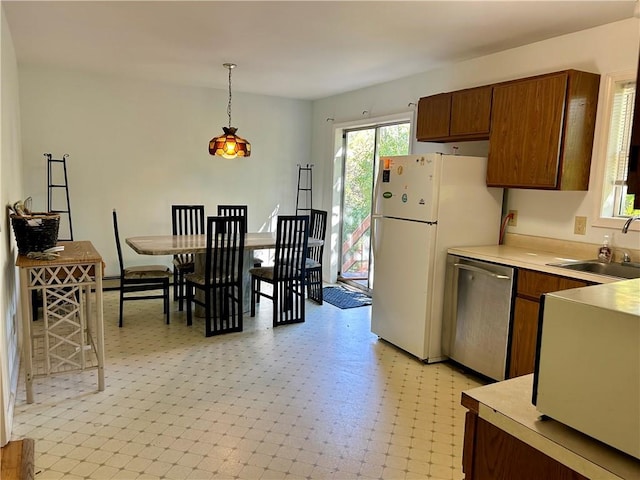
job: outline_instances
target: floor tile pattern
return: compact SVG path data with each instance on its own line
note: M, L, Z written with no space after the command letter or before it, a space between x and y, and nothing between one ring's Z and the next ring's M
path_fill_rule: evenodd
M171 311L171 325L165 325L160 301L129 302L125 307L124 328L117 328L118 294L113 291L105 292L106 390L97 392L96 370L38 378L34 383L35 404L27 405L22 379L15 410L13 438L34 437L36 479L362 479L462 479L461 458L465 409L459 405L461 391L480 385L479 381L446 363L425 365L370 333L370 307L341 310L329 304L319 306L307 301L307 322L271 328L271 302L261 302L256 318L244 317L244 332L205 338L203 321L195 318L193 327L186 327L184 312Z

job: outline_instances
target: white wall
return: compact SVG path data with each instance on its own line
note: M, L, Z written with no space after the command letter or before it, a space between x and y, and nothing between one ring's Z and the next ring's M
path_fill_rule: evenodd
M451 65L447 67L391 82L316 101L313 106L313 162L321 168L320 176L324 181L323 195L319 202L328 210L333 204L333 122L346 122L362 119L362 112L375 117L406 111L408 103L415 103L423 96L571 68L603 74L627 70L635 71L638 61L638 49L640 40L638 19L629 19L599 27ZM579 242L599 243L604 233L612 233L614 248L640 248L640 236L637 231L622 235L616 230L591 227L599 206L598 165L603 160L599 154L601 142L606 141L606 133L603 128L602 109L599 109L589 192L552 192L533 190L508 189L508 209L518 209L518 225L507 230L513 233L563 239ZM413 141L413 153L425 153L431 151L451 152L452 145L459 146L459 154L488 154L488 144L484 142L449 144L422 143ZM586 216L588 220L587 235L574 235L574 215ZM599 106L603 101L603 82L601 82Z
M33 197L35 210L45 210L47 206L46 163L43 153L50 152L56 159L68 152L69 187L75 240L91 240L107 263L106 276L119 274L111 218L112 209L117 208L125 264L160 263L170 264L170 257L151 258L138 255L124 244L124 238L130 236L171 233L170 209L172 204L203 203L208 215L215 215L218 203L240 203L249 205L249 230L268 229L270 216L275 213L295 213L297 164L310 163L311 102L233 92L232 125L238 128L238 134L252 142L252 154L249 158L228 160L208 155L208 142L227 125L227 90L185 87L28 65L19 65L22 124L25 194Z
M0 28L1 39L0 94L1 111L0 124L0 203L2 207L2 218L0 222L0 264L2 272L0 276L0 445L5 445L10 439L12 421L19 370L19 316L17 311L19 303L17 274L15 263L17 252L8 214L4 205L22 197L21 143L20 134L18 92L18 74L14 46L2 6L0 8L1 23Z

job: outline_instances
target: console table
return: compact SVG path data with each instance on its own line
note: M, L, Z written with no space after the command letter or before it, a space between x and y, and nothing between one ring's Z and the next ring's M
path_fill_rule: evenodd
M103 269L102 258L90 241L71 241L58 243L65 248L56 259L50 260L31 259L24 255L19 255L15 264L19 268L23 333L23 366L25 373L27 403L33 403L33 380L37 377L88 369L98 369L98 391L104 391L104 332L102 283ZM43 299L43 321L32 321L31 297L32 291L41 291Z

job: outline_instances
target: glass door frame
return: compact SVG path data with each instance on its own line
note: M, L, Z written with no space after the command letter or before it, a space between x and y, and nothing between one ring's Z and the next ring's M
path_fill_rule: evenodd
M412 152L413 124L414 126L413 118L409 116L403 116L405 117L392 120L383 120L357 125L351 127L343 128L341 132L342 137L341 148L341 182L339 206L340 213L339 230L338 268L337 277L338 281L348 284L371 294L373 290L372 288L374 271L374 261L371 242L369 242L368 250L368 263L366 285L364 285L359 281L342 276L343 253L344 213L345 181L345 177L347 157L347 137L350 132L356 132L366 130L374 130L373 160L372 162L373 166L370 205L370 217L372 218L374 208L375 196L375 184L378 172L380 132L381 128L390 127L396 125L409 124L409 133L408 152ZM373 226L373 222L369 228Z

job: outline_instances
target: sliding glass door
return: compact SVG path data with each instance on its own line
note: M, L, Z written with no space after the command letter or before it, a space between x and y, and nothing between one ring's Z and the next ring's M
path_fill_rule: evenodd
M339 279L369 290L373 289L373 265L371 253L370 232L374 183L377 173L378 160L380 156L405 155L409 153L410 137L410 122L397 122L344 130L343 136L343 189L341 209L341 257Z

